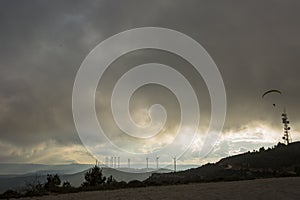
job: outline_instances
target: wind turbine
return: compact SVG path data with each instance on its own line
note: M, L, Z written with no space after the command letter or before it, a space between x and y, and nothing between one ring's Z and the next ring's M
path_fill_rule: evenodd
M114 157L114 168L116 168L116 161L117 157Z
M158 163L159 157L157 155L156 160L156 167L158 170Z
M109 159L106 155L105 159L105 163L108 168L109 166Z
M149 158L147 156L146 158L146 167L148 170L148 162Z
M176 157L177 156L173 157L174 163L174 172L176 172Z

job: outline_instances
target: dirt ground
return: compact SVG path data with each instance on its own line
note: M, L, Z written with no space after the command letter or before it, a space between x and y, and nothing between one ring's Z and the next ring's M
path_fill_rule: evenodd
M101 199L108 200L123 200L127 199L132 200L132 199L143 200L160 200L173 199L171 200L197 199L206 200L211 199L218 200L216 199L224 200L228 199L233 200L267 199L276 200L300 199L300 177L295 178L278 178L243 181L229 182L206 183L190 184L186 185L166 186L124 189L105 191L84 192L78 193L57 195L40 197L26 198L23 199L56 200L73 200L77 199L84 200L97 200Z

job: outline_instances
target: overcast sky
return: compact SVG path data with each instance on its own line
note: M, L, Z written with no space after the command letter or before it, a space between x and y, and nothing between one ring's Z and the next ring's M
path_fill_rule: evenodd
M300 67L300 2L296 0L254 0L202 1L196 0L178 1L174 0L154 1L129 0L85 1L32 0L24 1L0 0L0 162L61 163L77 162L81 163L94 162L92 157L82 145L75 128L72 115L72 89L76 74L84 58L98 43L113 35L126 30L139 27L162 27L177 30L193 38L204 47L216 63L224 80L228 102L226 122L218 144L206 160L207 161L265 146L272 146L282 139L282 126L280 117L283 107L286 106L292 129L291 133L294 140L300 139L300 116L299 95L300 83L299 77ZM134 53L123 59L118 59L114 66L117 71L118 66L147 60L147 51ZM141 106L140 102L154 103L154 99L164 102L163 98L153 98L152 92L157 90L150 89L136 94L136 103ZM202 98L204 121L209 118L209 107L205 85L202 81L197 87L204 93L199 93ZM166 53L154 51L150 54L176 67L181 61ZM187 163L199 163L196 143L181 160ZM283 95L273 94L264 99L260 98L263 92L273 88L281 90ZM169 120L174 124L177 119L176 111ZM98 104L98 115L105 113ZM167 101L172 105L176 105L176 101ZM155 97L161 97L160 94L168 94L162 91ZM97 96L97 102L101 101L101 97Z

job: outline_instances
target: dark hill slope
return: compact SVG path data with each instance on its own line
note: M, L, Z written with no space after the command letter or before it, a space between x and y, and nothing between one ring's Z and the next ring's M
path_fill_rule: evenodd
M300 165L300 142L296 142L288 145L288 146L281 144L277 145L274 149L262 150L258 152L247 153L226 158L220 160L217 164L220 165L231 165L237 167L242 166L240 167L259 168L270 168L276 170L280 170L280 169L295 165Z
M276 147L266 150L262 149L258 152L246 153L226 158L225 158L214 164L207 164L198 168L173 173L159 174L154 174L145 181L148 184L158 185L163 184L168 184L183 183L196 182L219 181L244 180L246 179L265 178L287 176L300 176L300 142L295 142L287 146L279 143Z

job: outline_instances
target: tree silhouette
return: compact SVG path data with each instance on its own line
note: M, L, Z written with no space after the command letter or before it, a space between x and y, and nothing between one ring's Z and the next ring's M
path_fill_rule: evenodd
M47 182L46 182L44 187L45 187L46 190L51 191L57 188L58 188L61 183L61 181L58 175L57 174L53 175L49 174L47 176Z
M259 152L264 152L266 150L264 149L266 148L262 147L260 149L259 147Z
M102 175L102 171L98 166L94 166L94 167L89 170L89 171L85 173L85 181L82 186L92 186L103 185L105 183L106 177Z

